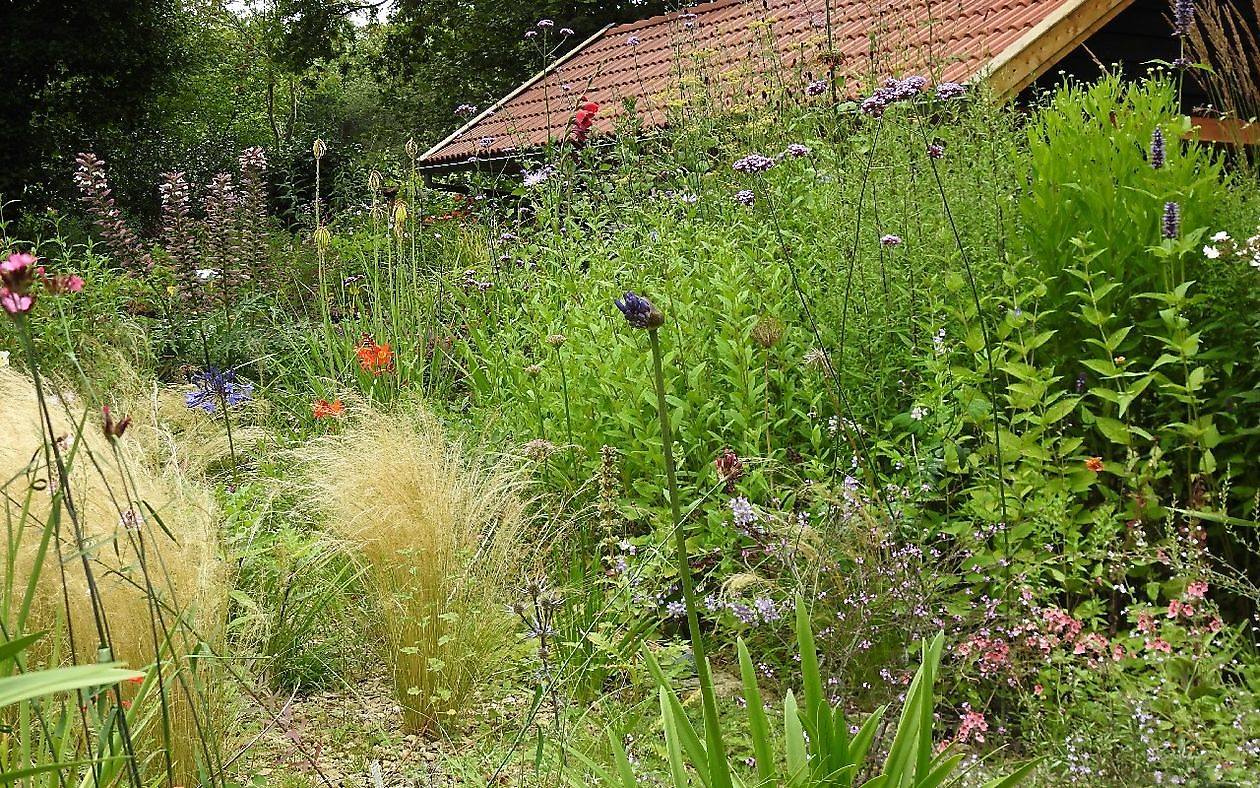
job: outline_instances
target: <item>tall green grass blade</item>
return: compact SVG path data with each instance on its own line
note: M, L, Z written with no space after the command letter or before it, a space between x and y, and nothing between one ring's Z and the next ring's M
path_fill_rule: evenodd
M784 700L784 727L787 774L785 784L789 786L801 786L805 785L809 767L803 728L801 723L799 709L793 693L789 691Z
M0 709L19 702L55 693L94 686L111 685L125 680L143 677L144 674L119 668L120 663L84 665L38 671L11 677L0 678Z
M755 670L747 648L741 637L737 641L737 649L747 713L757 774L760 781L765 783L773 778L773 752L769 724L758 685Z

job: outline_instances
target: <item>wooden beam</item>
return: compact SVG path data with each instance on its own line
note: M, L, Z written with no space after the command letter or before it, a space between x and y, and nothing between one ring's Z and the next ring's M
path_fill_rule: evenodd
M1134 0L1066 0L1063 4L982 68L975 79L985 81L1000 101L1012 98L1068 55L1122 11L1132 4Z
M1260 122L1194 116L1190 119L1194 130L1186 136L1205 142L1215 142L1239 145L1260 145Z

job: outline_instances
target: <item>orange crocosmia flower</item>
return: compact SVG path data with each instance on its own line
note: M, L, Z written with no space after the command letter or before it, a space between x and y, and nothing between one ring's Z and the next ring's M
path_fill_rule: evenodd
M1095 472L1100 472L1105 468L1101 457L1090 457L1085 461L1085 465L1088 470Z
M393 355L388 342L379 345L369 338L365 337L364 342L356 351L361 367L376 376L392 368Z
M317 401L313 405L313 414L315 419L338 417L344 416L345 411L344 405L338 398L330 402L322 399Z

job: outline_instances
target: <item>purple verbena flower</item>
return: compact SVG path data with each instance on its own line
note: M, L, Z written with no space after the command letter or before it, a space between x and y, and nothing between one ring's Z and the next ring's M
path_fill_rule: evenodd
M524 37L528 39L536 37L538 34L537 30L530 29L525 32Z
M550 19L544 19L539 20L535 25L539 28L549 28L554 26L554 21Z
M679 601L671 601L666 606L666 614L675 618L683 618L686 614L686 607L684 603Z
M937 85L935 90L937 99L946 100L963 96L966 91L965 85L953 82L944 82Z
M559 30L559 35L567 37L575 34L575 30L566 27Z
M828 85L827 81L823 80L813 80L808 83L805 90L806 95L811 97L821 95L826 92Z
M797 143L793 143L788 145L784 152L784 156L799 157L804 157L809 155L811 151L810 148L802 144Z
M749 190L740 190L733 197L734 200L739 203L746 206L752 206L755 202L755 195L753 191Z
M756 174L764 172L773 167L775 163L773 159L769 158L758 153L752 153L734 162L733 167L736 171L752 174Z
M946 145L945 141L938 137L933 139L927 148L927 154L930 158L938 160L944 158Z
M757 516L755 511L749 501L743 497L738 497L730 500L729 505L732 512L735 525L741 528L746 528L757 521Z
M634 47L639 45L641 42L637 36L631 35L626 38L625 43L630 46Z
M457 106L455 110L455 114L460 115L471 115L477 112L477 106L466 103L464 103Z
M896 235L886 234L879 239L882 246L889 247L895 247L902 244L902 238Z

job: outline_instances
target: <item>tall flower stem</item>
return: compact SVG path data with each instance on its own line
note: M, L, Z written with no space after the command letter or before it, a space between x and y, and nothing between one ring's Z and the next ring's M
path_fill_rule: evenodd
M689 633L702 695L706 746L710 768L715 771L715 785L730 785L730 775L719 726L715 696L699 623L694 585L689 564L685 533L682 520L674 460L672 450L672 435L665 389L661 350L657 327L648 329L653 360L654 376L667 481L676 548L677 568L686 608Z

